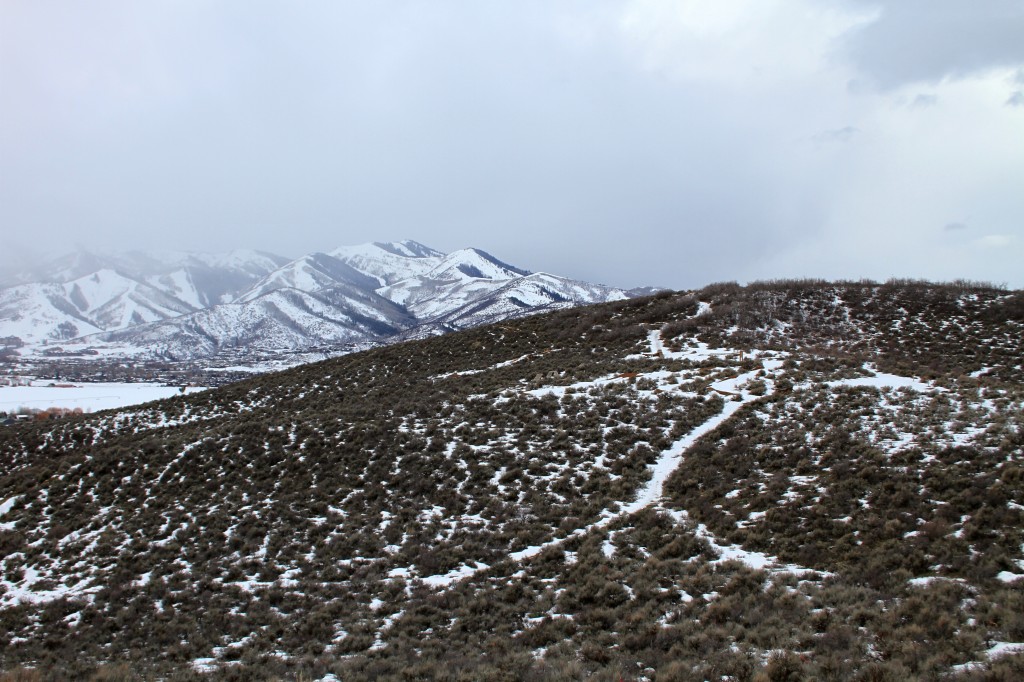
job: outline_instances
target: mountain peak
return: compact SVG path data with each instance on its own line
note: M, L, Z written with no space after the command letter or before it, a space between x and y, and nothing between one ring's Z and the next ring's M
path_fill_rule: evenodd
M465 278L499 280L513 279L530 274L528 271L517 268L501 261L484 251L476 248L465 248L453 252L444 257L438 265L429 272L427 276L436 279L461 279Z
M413 258L422 258L443 257L445 254L413 240L408 239L397 242L373 242L372 245L395 255Z
M446 255L412 240L406 240L401 242L376 242L340 247L328 254L364 274L377 280L379 286L386 286L411 277L422 276L436 266Z

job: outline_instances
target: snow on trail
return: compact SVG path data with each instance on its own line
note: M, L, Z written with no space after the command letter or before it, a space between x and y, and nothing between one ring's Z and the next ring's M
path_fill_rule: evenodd
M431 587L445 587L449 585L462 580L490 568L488 564L474 562L473 566L463 565L445 574L439 575L427 576L420 579L423 583ZM395 576L400 569L392 570L390 575Z
M828 387L873 387L881 389L895 389L908 388L921 393L925 393L937 390L941 391L946 390L911 377L907 377L880 372L866 363L863 367L866 371L871 372L873 376L854 378L827 382Z
M652 467L652 478L640 491L636 500L622 508L619 515L629 515L637 512L661 499L665 483L673 471L679 466L686 451L702 437L715 429L729 419L752 398L748 394L743 401L728 401L721 412L699 426L661 453L659 459Z
M6 500L2 503L0 503L0 517L3 517L12 508L19 498L21 496L15 496Z
M604 510L597 521L576 529L567 535L510 553L508 559L518 562L535 557L545 550L611 525L614 521L657 504L663 497L665 483L680 464L686 452L701 438L713 431L758 397L741 389L761 371L756 370L710 385L714 390L733 394L735 398L724 403L723 410L695 428L661 453L657 461L651 467L651 478L638 492L634 500L619 507L617 511ZM738 560L755 569L794 573L820 573L811 569L781 564L777 559L761 553L745 551L738 547L718 544L708 529L702 524L695 529L698 536L708 541L720 557L718 561ZM687 358L735 355L736 351L709 348L703 343L688 351L674 352L666 349L659 331L655 330L649 336L652 356ZM445 574L419 578L423 583L435 588L447 587L489 569L492 566L482 563L461 566ZM773 371L781 367L781 360L767 359L762 362L764 370ZM679 523L689 520L685 512L666 510ZM411 570L400 568L390 572L393 577L410 577ZM766 378L767 394L771 393L774 382Z
M744 405L746 401L726 403L725 409L692 431L661 453L657 462L650 467L652 474L651 478L640 490L634 501L621 507L616 513L605 509L598 521L577 529L568 535L550 540L540 545L532 546L510 554L510 560L519 561L536 556L549 547L557 546L569 540L608 526L614 521L624 516L630 515L652 505L661 499L665 482L680 463L685 452L702 437L722 424Z
M20 496L15 496L6 500L2 503L0 503L0 518L2 518L10 511L20 498ZM9 531L13 531L15 526L15 522L6 522L4 523L0 523L0 530Z
M737 356L741 355L740 350L722 348L712 349L704 342L693 342L692 347L679 351L673 351L666 347L662 338L660 330L651 330L648 336L650 347L647 356L662 357L666 359L689 360L697 362L714 357ZM645 354L627 356L626 359L643 359Z

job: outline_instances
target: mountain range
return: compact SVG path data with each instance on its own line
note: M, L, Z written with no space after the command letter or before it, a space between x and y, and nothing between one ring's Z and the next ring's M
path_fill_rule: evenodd
M375 342L396 338L423 337L541 311L628 298L631 292L543 273L534 273L508 264L473 247L446 254L409 239L401 242L372 243L309 254L293 260L260 251L236 251L226 254L128 252L116 254L76 253L11 277L0 291L0 336L24 343L23 356L58 343L63 349L100 351L104 355L184 360L216 356L223 352L260 354Z

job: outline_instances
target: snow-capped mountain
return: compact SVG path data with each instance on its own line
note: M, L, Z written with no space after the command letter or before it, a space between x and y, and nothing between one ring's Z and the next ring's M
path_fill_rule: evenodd
M427 274L444 259L445 254L411 240L401 242L373 243L339 248L328 254L368 276L375 278L380 286L386 286L409 278Z
M149 252L145 251L109 252L78 251L20 272L0 283L2 288L31 283L67 283L103 270L111 270L159 289L198 309L212 304L231 301L240 293L279 267L288 262L286 258L265 252L241 249L225 253L171 252Z
M25 342L64 341L81 336L166 320L202 310L212 305L231 301L287 261L282 257L262 252L241 250L223 254L179 253L156 254L138 251L111 254L77 252L18 274L8 281L11 285L0 290L0 336L16 336Z
M217 305L190 315L118 332L109 332L89 338L89 342L101 340L117 345L145 348L151 354L174 360L211 356L225 350L249 349L258 354L287 350L300 350L315 346L351 343L390 336L411 323L401 308L385 301L381 304L376 300L359 301L358 294L346 295L333 292L314 294L291 288L280 288L248 301Z
M113 270L103 269L64 284L67 297L84 316L103 329L119 329L178 316L194 311L196 307L177 298L167 292L141 281L127 277Z
M59 341L63 346L102 347L115 354L190 359L245 349L257 354L363 342L380 342L401 334L430 335L550 309L628 298L628 292L541 273L535 274L508 264L479 249L467 248L447 254L410 240L341 247L327 253L317 252L292 260L257 251L239 251L221 255L186 253L162 255L142 252L109 255L74 254L30 272L47 277L47 282L23 283L0 290L0 336L17 336L28 344Z
M508 289L507 284L518 282L531 275L527 271L505 264L493 256L476 249L462 249L444 257L433 267L421 276L398 282L381 290L381 295L407 307L411 312L424 321L431 321L438 317L450 314L483 299L495 298L511 300L514 296ZM586 301L590 303L615 299L619 296L602 289L596 299ZM536 305L543 306L553 302L561 296L557 294ZM563 284L571 281L553 277L559 281L554 289L561 289ZM534 307L528 304L519 308Z
M596 301L609 301L622 300L628 297L625 292L597 285L572 280L543 273L534 273L504 282L498 289L484 296L472 296L476 282L467 282L447 288L444 296L438 298L435 304L426 306L423 311L424 319L435 325L440 325L445 329L463 329L519 316L526 312L530 313L589 304ZM463 305L447 308L442 303L447 295L455 300L468 299Z
M287 258L266 252L250 250L236 250L227 253L219 254L187 253L175 254L168 260L169 270L157 275L142 275L152 285L164 288L181 300L194 304L198 308L234 301L238 296L287 262ZM157 264L159 256L155 256Z
M425 279L444 281L464 281L484 279L489 280L505 280L527 275L530 272L513 267L498 260L489 254L478 249L470 248L454 252L446 256L433 268L425 274Z
M97 333L103 329L84 316L68 298L63 285L59 283L29 283L0 290L0 337L16 337L26 342L70 339L86 334Z
M0 290L0 332L5 336L17 336L24 341L51 340L66 340L104 330L114 330L180 316L195 311L199 306L191 305L158 288L110 269L104 268L67 282L25 284Z
M252 301L268 293L281 289L296 289L306 292L316 292L343 284L351 285L364 290L373 290L379 286L377 279L363 273L337 258L321 253L314 253L289 262L270 273L237 298L236 302Z

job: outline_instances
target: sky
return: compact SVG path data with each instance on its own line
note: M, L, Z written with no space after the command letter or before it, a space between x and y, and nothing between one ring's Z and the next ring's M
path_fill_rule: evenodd
M373 2L229 0L0 0L0 269L77 248L223 251L253 247L292 257L362 242L413 239L444 251L477 246L516 266L619 286L697 287L711 282L789 277L969 279L1024 286L1024 2L1004 0L556 0L377 0Z

